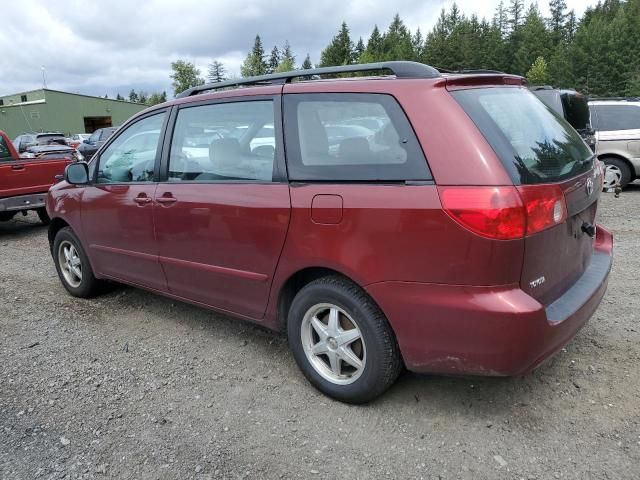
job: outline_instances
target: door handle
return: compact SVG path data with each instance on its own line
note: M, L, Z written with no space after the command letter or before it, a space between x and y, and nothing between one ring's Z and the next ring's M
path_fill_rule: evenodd
M10 168L12 168L12 170L20 171L21 170L25 170L25 166L23 165L14 165Z
M160 203L161 204L171 204L176 202L178 200L174 197L173 197L171 193L166 193L162 196L156 198L156 202Z
M150 203L152 200L151 198L143 194L135 198L134 197L134 201L140 205L142 205Z

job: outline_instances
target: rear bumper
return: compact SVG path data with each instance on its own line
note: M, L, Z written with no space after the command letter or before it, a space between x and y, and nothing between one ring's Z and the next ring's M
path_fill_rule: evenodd
M367 289L386 314L396 334L405 364L410 371L428 373L495 375L520 375L529 372L555 353L571 340L594 313L606 291L612 261L613 245L611 233L598 226L594 253L591 264L572 288L550 305L544 306L521 290L518 286L484 287L458 286L401 282L383 282L369 285Z
M17 211L34 209L44 207L46 199L47 193L42 193L18 196L17 196L0 199L0 212L9 211Z

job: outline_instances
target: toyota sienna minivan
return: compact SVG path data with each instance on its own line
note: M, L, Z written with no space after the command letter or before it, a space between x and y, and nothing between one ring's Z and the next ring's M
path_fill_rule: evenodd
M564 346L592 316L605 292L612 259L612 234L595 223L603 169L574 128L530 92L522 78L499 73L442 74L432 67L412 62L382 62L276 74L195 87L169 102L149 108L129 120L102 146L90 162L68 165L64 180L50 189L47 202L51 251L63 286L76 297L96 295L104 281L115 281L228 314L286 333L295 359L306 378L322 392L344 402L361 403L373 399L393 384L401 370L444 374L521 375L529 372Z

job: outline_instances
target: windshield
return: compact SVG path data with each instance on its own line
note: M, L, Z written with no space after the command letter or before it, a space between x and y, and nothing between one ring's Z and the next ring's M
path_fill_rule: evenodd
M530 184L556 182L584 173L592 167L593 154L575 130L562 118L526 89L509 87L494 87L452 91L453 96L471 118L493 148L516 184Z

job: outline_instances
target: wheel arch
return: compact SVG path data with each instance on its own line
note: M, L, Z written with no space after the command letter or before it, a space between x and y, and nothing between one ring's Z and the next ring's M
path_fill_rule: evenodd
M279 290L277 308L277 328L281 331L286 331L288 313L292 302L296 294L305 286L311 282L320 278L328 276L340 276L356 285L364 290L363 286L352 278L342 272L329 267L311 266L300 269L290 275Z
M48 229L48 238L50 249L52 249L55 238L57 234L61 229L67 227L71 227L66 221L59 217L56 217L51 219Z

